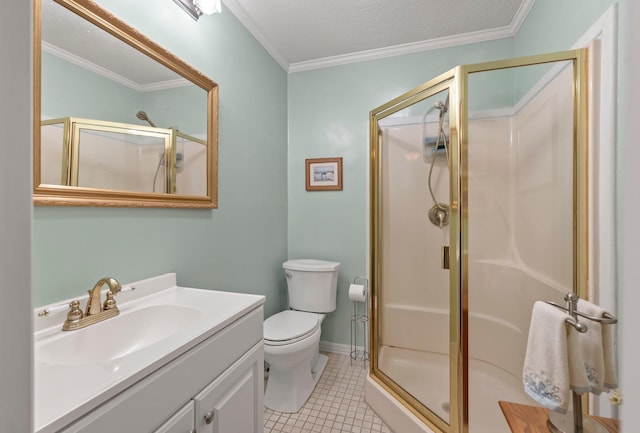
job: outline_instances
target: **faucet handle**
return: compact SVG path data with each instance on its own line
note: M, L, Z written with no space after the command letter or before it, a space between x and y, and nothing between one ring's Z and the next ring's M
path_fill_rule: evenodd
M108 291L106 294L106 298L103 304L103 311L112 309L116 308L116 302L112 291Z
M67 319L74 320L79 319L83 317L83 313L81 309L80 308L80 303L78 300L74 300L69 304L70 310L67 315Z
M63 325L63 330L68 330L73 329L77 326L80 321L84 316L83 312L80 308L80 302L77 300L73 300L69 305L70 309L67 315L67 317Z

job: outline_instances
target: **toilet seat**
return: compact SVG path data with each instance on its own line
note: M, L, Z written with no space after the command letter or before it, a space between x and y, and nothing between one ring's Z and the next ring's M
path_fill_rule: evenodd
M319 328L321 321L321 314L291 310L287 310L276 314L264 321L263 332L264 340L265 344L273 346L291 344L304 339L315 332Z

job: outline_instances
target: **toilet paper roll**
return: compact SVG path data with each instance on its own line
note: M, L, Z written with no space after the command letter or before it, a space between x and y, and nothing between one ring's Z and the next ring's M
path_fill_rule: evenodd
M366 300L367 292L367 288L362 285L356 284L351 284L349 287L349 299L356 302L363 302Z

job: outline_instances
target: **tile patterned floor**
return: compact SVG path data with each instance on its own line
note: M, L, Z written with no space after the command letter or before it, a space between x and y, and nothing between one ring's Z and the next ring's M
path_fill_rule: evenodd
M356 362L351 366L349 356L329 353L329 360L326 368L314 391L305 404L298 413L291 414L276 412L265 407L264 422L264 433L336 433L340 432L361 433L393 433L364 401L364 386L366 375L368 370L363 367L362 361Z

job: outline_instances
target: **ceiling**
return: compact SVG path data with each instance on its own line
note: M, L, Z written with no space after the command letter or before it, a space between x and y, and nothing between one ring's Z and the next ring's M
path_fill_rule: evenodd
M227 9L223 13L232 12L286 71L294 72L451 46L514 36L536 0L326 0L320 1L298 0L223 0ZM187 84L180 76L87 22L51 0L42 0L42 28L43 50L139 91L149 91L180 86ZM207 17L203 16L198 24L203 26Z
M536 0L326 0L320 1L298 0L223 0L224 4L247 28L283 68L290 72L426 50L430 49L513 36Z
M151 91L184 86L190 84L176 73L89 22L52 0L41 0L42 51L65 60L137 91Z

